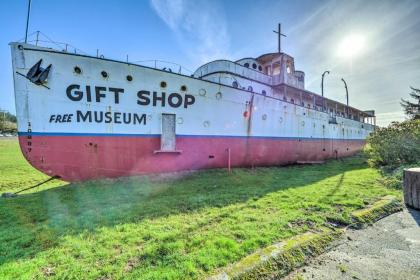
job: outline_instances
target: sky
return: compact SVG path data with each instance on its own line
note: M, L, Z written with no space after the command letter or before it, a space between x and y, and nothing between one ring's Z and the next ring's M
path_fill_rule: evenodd
M66 42L87 54L96 55L97 50L107 58L135 61L160 60L173 62L193 71L201 65L215 59L237 60L244 57L257 57L262 54L277 51L277 38L273 31L280 21L282 25L282 32L287 35L282 42L282 50L295 58L295 68L306 73L306 89L320 94L321 75L326 70L330 71L324 82L324 92L326 97L345 103L345 91L341 78L346 79L349 90L349 102L351 106L364 110L376 110L377 124L386 125L392 121L401 121L405 118L400 105L400 99L409 95L411 87L420 88L420 1L353 0L349 1L321 0L272 1L268 0L206 0L145 0L141 1L119 0L74 0L70 1L32 0L29 34L39 31L55 42ZM0 108L15 113L12 71L9 42L23 40L25 33L27 0L0 0L0 86ZM42 34L40 40L47 40ZM33 34L29 40L36 39Z

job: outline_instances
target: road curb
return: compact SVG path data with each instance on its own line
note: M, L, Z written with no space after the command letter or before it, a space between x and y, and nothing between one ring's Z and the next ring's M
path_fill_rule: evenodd
M352 214L353 223L350 227L357 228L362 228L379 220L389 215L402 210L403 206L402 201L393 196L389 195L382 198L367 208L355 211Z
M345 229L338 229L324 228L317 232L307 232L284 241L258 250L252 254L245 257L239 261L224 268L218 273L207 278L209 280L251 279L275 279L285 276L293 270L303 265L307 259L316 256L325 252L331 248L333 241L338 239L345 231ZM401 201L392 196L387 196L382 198L370 206L364 209L352 212L352 218L354 222L352 226L359 228L372 223L384 217L404 209Z

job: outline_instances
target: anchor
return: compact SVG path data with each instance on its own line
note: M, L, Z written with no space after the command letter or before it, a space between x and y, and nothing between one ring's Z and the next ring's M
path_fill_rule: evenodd
M40 59L36 64L31 67L26 75L25 75L21 73L17 72L16 73L26 78L33 83L37 85L43 86L49 89L51 89L49 87L45 85L45 83L48 77L52 64L48 65L45 69L41 67L42 59Z

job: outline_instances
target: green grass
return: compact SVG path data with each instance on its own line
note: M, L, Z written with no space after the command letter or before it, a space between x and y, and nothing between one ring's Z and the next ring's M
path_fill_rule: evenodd
M15 192L43 181L49 178L48 176L36 170L26 162L20 150L18 141L14 138L5 138L0 140L0 194L4 192ZM58 186L65 184L63 181L56 180L47 183L39 188L28 191L26 193Z
M224 170L201 171L170 182L158 182L139 177L71 184L27 194L11 199L0 199L0 279L35 279L39 278L66 279L175 279L200 278L210 274L216 269L238 260L260 248L310 230L321 229L328 221L345 224L351 222L351 212L375 201L380 197L390 194L401 196L398 190L386 188L379 184L380 172L367 166L364 157L353 157L344 160L332 161L322 165L242 169L235 169L231 175ZM2 189L13 189L44 178L25 163L16 145L0 141L1 164L0 169Z

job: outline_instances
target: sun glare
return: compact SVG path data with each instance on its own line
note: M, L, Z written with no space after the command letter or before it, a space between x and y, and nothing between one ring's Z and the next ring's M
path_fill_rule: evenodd
M340 57L347 58L352 58L359 55L363 50L365 46L365 37L360 34L350 34L344 38L339 44L337 53Z

